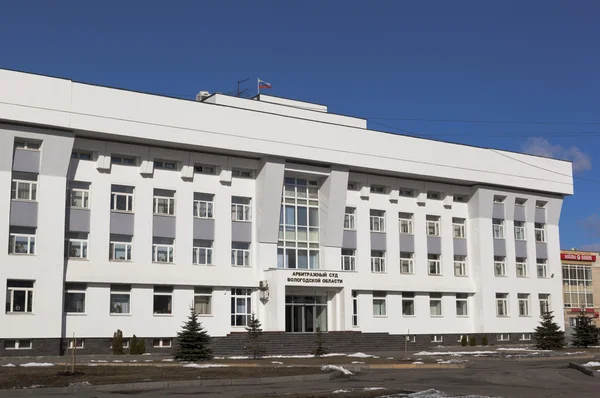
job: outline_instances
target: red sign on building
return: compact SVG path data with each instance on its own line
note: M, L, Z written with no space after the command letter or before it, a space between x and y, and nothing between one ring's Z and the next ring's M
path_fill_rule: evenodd
M579 253L561 253L561 260L583 261L588 262L595 262L596 260L596 256L594 255Z

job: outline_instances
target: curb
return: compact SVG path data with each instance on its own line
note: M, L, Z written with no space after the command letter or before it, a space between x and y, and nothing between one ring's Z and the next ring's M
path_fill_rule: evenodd
M44 394L57 394L99 392L137 391L187 387L210 386L251 385L273 384L308 381L319 381L330 380L341 376L343 372L337 371L321 374L290 376L257 378L237 379L195 380L166 381L148 382L86 386L59 387L32 389L24 389L0 390L0 396L20 397L21 396L32 396Z
M596 375L596 373L600 373L592 369L589 369L581 365L571 362L570 362L568 366L568 368L572 368L577 370L583 373L588 376L595 377L600 377L600 375Z

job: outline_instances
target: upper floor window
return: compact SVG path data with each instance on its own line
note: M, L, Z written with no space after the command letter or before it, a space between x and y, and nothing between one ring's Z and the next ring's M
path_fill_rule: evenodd
M250 244L246 242L232 242L231 259L231 264L234 266L250 266Z
M427 194L427 199L432 200L441 200L442 196L443 195L439 192L433 191L428 191Z
M354 230L355 228L355 216L356 208L352 207L346 207L345 209L344 224L344 229Z
M428 254L428 271L429 275L441 275L441 256L438 254Z
M90 193L89 189L71 188L69 194L70 198L69 203L71 208L89 208L89 199Z
M440 217L438 216L427 215L426 218L426 225L427 235L432 236L440 236Z
M385 194L386 192L386 187L382 185L371 185L370 188L370 192L373 193L378 193Z
M408 197L414 197L414 191L413 189L405 188L400 188L399 191L399 196Z
M194 240L193 255L193 264L200 265L212 265L213 243L212 241L202 240Z
M120 239L116 236L111 236L109 251L109 260L114 261L131 261L132 257L132 243L123 239L123 238Z
M538 258L537 261L537 274L538 278L547 278L548 276L548 266L547 259L542 259Z
M508 316L508 293L496 293L496 300L497 316L501 317Z
M14 144L14 148L23 149L35 150L39 150L41 145L40 144L40 143L28 141L15 141Z
M133 212L134 198L133 191L133 187L113 185L112 187L111 200L111 210L116 211L129 212Z
M536 200L536 208L545 208L548 202L546 201L542 201L538 200L537 202Z
M154 238L153 245L152 249L153 251L152 261L156 263L174 263L174 246L172 243L172 241L168 243L160 239Z
M514 221L514 230L515 240L526 240L525 227L525 222L521 221Z
M454 255L454 272L455 276L467 276L467 269L466 256Z
M347 189L351 191L356 191L360 189L358 183L354 181L349 181L347 185Z
M174 215L175 202L175 198L173 197L159 196L155 195L153 199L154 214L165 215Z
M414 263L413 259L414 253L408 252L400 252L400 270L401 274L414 274Z
M213 218L214 196L213 194L199 193L195 193L194 196L194 206L193 204L194 217L201 218Z
M155 169L177 170L177 162L174 161L158 160L155 159L153 162L153 165Z
M374 209L370 210L370 230L373 232L385 232L385 211L381 210L372 210Z
M385 253L384 251L372 250L371 253L371 266L372 272L377 273L382 273L386 272L385 257Z
M465 219L461 218L454 218L452 219L453 225L453 230L454 238L464 238L466 237L465 228Z
M37 201L37 181L17 180L16 179L12 181L11 190L11 198L14 200L18 200Z
M411 213L405 213L399 212L398 216L399 218L399 223L400 233L403 234L413 234L413 214Z
M453 196L453 200L454 202L463 203L467 202L467 197L466 195L454 194Z
M527 258L521 257L516 257L516 276L519 277L527 277L528 275L527 262Z
M506 196L495 195L493 199L493 202L497 204L503 204L506 198Z
M525 206L527 199L521 198L516 198L515 201L515 205L518 206Z
M232 168L232 177L241 178L253 178L253 171L248 169L236 168Z
M35 255L35 241L36 239L35 230L29 231L10 232L9 237L9 254L30 255Z
M71 156L72 159L87 160L92 160L92 153L87 151L77 150L73 150Z
M504 239L504 220L500 219L493 219L492 221L493 233L493 237L496 239Z
M211 175L216 175L217 171L217 166L215 165L195 165L194 168L195 173Z
M536 223L534 224L535 232L535 238L536 242L546 242L546 225L543 223Z
M251 198L232 196L232 202L231 206L232 220L235 221L251 221Z
M136 157L131 156L119 155L111 155L111 163L114 164L125 165L132 166L136 165Z
M34 286L34 281L28 280L12 280L7 280L6 303L6 313L33 313Z
M347 271L355 271L356 253L357 252L353 249L342 249L341 252L341 266L342 270Z
M505 257L501 256L494 256L494 272L495 276L507 276L506 271L506 264Z
M87 257L88 239L82 239L75 237L70 237L68 240L68 257L78 259L86 259Z

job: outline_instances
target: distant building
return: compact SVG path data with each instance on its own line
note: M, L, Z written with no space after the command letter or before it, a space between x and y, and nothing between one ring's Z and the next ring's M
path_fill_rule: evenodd
M583 309L589 316L593 317L597 326L600 326L600 253L596 252L578 251L574 249L572 250L561 250L564 312L565 326L567 328L575 326L577 317Z

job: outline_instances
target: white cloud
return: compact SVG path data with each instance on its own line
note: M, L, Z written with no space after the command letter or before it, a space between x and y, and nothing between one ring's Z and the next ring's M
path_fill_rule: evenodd
M592 165L590 157L581 151L578 147L574 146L567 148L557 145L552 144L544 138L540 137L530 137L525 143L522 148L524 152L534 155L549 157L572 161L573 167L573 171L577 172L582 171L588 171L592 169Z

